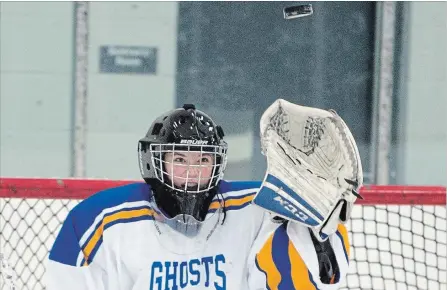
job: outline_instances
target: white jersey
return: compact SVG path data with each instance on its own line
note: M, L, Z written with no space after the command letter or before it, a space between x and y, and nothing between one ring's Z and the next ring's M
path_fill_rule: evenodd
M219 200L212 201L204 226L197 236L188 237L175 231L168 231L168 226L157 222L157 217L150 203L150 187L144 183L136 183L102 191L83 201L69 213L51 250L46 272L47 290L77 290L81 289L102 290L119 290L229 289L233 290L274 289L337 289L345 278L348 266L349 246L346 229L341 225L338 232L330 238L341 271L331 286L320 282L317 256L307 228L292 222L286 226L271 222L268 214L260 208L250 204L260 185L260 182L233 182L221 181L219 191L225 201L225 221L217 223L212 223Z

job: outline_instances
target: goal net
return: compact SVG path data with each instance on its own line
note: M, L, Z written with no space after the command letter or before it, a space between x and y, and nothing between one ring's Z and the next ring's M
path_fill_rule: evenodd
M351 249L350 271L344 289L414 289L447 290L447 273L446 194L446 187L402 186L365 186L360 191L366 200L359 200L353 211L352 218L348 224ZM17 289L26 290L38 290L45 289L45 282L43 278L45 270L45 261L61 225L69 210L81 200L100 190L126 184L133 181L121 181L101 180L0 178L0 248L17 277L16 281ZM4 280L0 277L0 290L9 290Z

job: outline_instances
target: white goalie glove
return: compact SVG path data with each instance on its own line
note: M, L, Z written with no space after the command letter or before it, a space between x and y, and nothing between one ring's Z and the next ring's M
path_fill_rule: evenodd
M254 199L253 203L279 216L292 221L301 223L311 228L318 240L323 241L336 231L339 223L345 223L349 220L353 205L357 197L361 198L358 192L363 183L363 175L361 161L355 141L349 129L336 112L296 105L278 98L264 113L260 122L262 151L267 158L267 171L260 189Z

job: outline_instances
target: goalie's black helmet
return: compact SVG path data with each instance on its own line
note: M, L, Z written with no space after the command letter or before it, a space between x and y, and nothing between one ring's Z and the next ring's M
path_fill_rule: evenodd
M175 109L160 116L151 125L145 137L138 141L138 150L140 170L143 179L151 186L156 205L160 209L171 218L180 214L189 215L200 221L204 219L211 201L216 193L219 182L223 176L226 165L226 158L227 144L223 139L224 134L222 128L214 123L212 119L202 111L196 110L195 105L185 105L181 108ZM185 184L180 187L174 184L173 178L166 169L165 153L179 153L186 154L193 151L199 154L206 154L213 157L212 173L205 185L201 184L199 176L199 182L192 182L193 186L188 183L188 177L185 178ZM193 165L198 167L202 165Z

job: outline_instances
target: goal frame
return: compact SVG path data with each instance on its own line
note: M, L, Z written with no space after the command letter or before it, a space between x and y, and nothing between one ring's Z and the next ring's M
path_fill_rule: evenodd
M144 181L138 180L126 180L92 179L60 178L28 178L11 177L7 178L0 178L0 198L24 198L53 199L84 199L99 191L109 188ZM360 189L360 193L365 199L357 199L355 204L362 205L446 205L446 186L391 185L365 185ZM49 189L42 192L42 188Z

